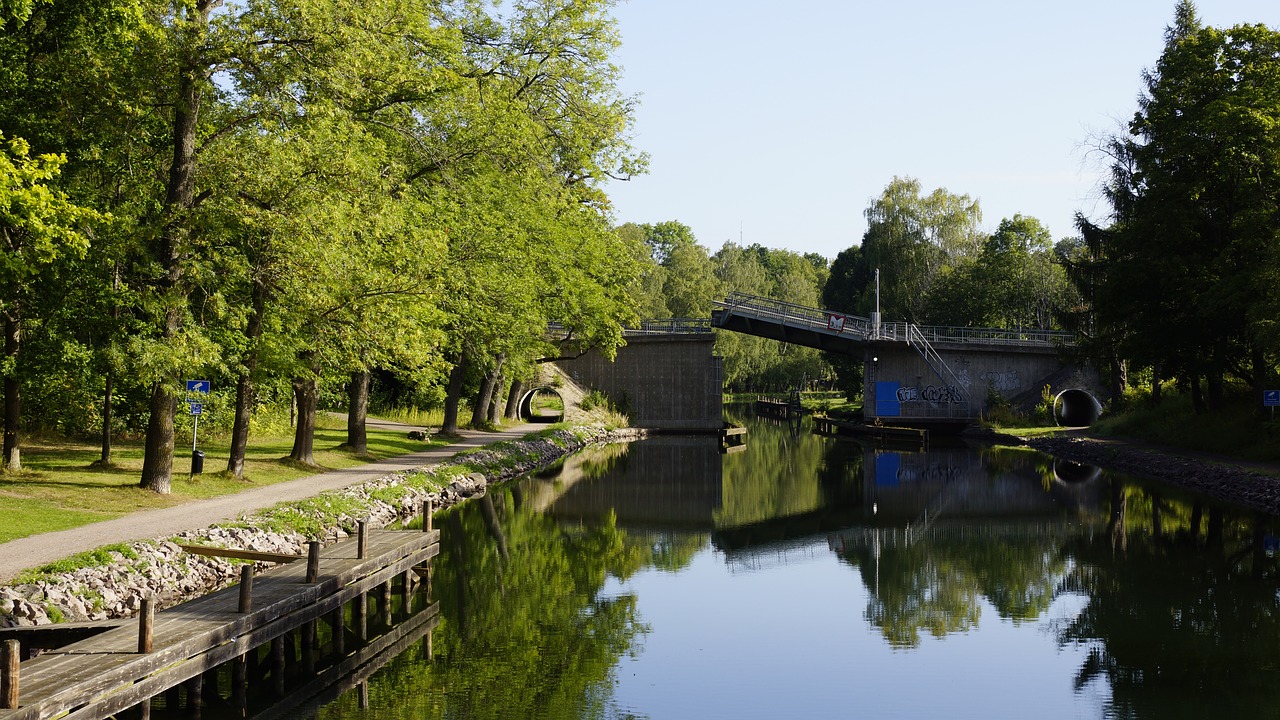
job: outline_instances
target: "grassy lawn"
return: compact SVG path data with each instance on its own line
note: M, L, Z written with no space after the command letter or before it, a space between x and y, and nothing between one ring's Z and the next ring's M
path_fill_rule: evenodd
M445 443L408 440L404 432L369 429L368 436L369 453L362 456L338 447L346 440L345 420L321 414L317 420L314 457L318 467L308 469L286 459L292 445L292 435L252 437L247 454L245 478L236 478L224 472L229 454L230 437L201 439L200 447L205 453L204 474L190 477L190 446L180 442L175 452L172 493L166 497L138 487L143 461L142 442L117 442L113 448L113 466L107 469L92 465L101 456L98 445L34 439L23 447L23 471L0 474L0 508L5 520L0 525L0 543L41 532L70 528L140 510L166 507L198 499L218 496L427 449Z

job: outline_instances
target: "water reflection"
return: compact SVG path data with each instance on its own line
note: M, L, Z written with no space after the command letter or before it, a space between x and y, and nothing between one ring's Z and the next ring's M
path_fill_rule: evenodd
M1280 679L1280 610L1273 521L1021 449L936 448L926 453L878 448L813 435L800 425L747 418L748 450L721 456L714 438L666 437L594 450L472 502L441 521L445 543L433 584L443 620L435 636L434 659L406 654L372 679L377 717L523 718L530 717L808 716L1133 717L1280 716L1270 690ZM346 698L320 712L319 717L358 717L354 699Z

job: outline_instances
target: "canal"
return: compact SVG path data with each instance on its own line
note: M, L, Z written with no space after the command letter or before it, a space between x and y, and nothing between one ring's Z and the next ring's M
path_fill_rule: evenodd
M304 716L310 718L958 718L1133 718L1280 717L1280 605L1274 519L1021 449L936 447L927 452L888 449L814 435L807 425L752 418L748 410L728 409L748 430L746 450L722 455L715 438L668 436L590 450L437 518L444 539L431 584L442 618L430 644L414 644L371 677L366 686Z

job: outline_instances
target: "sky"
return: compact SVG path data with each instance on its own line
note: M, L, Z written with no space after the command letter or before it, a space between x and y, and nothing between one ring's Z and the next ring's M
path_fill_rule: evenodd
M728 240L832 257L859 242L866 229L864 210L895 176L916 177L926 193L940 187L979 199L988 232L1016 213L1037 217L1057 239L1074 235L1074 214L1105 221L1109 208L1098 192L1107 164L1095 148L1100 138L1121 131L1136 109L1144 70L1156 64L1177 0L1074 0L1070 3L1021 0L879 0L761 2L750 0L621 0L614 10L623 44L614 57L623 70L621 92L638 100L632 145L650 156L649 172L625 182L612 181L607 185L617 223L675 220L691 227L699 242L714 252ZM1202 0L1196 4L1203 23L1218 27L1257 22L1280 29L1280 3L1275 0Z

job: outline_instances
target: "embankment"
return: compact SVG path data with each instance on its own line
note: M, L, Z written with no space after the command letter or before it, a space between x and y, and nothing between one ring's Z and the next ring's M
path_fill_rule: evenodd
M308 541L316 539L327 545L353 534L360 519L376 529L418 516L427 499L440 509L484 493L487 487L551 463L588 445L634 439L640 432L594 425L547 432L457 455L450 463L382 476L361 484L282 505L226 523L181 533L175 537L135 542L98 553L104 561L71 571L46 573L28 582L0 587L0 627L129 617L137 612L144 597L157 597L161 607L169 607L227 585L238 577L238 565L223 559L187 554L177 543L205 545L304 555Z

